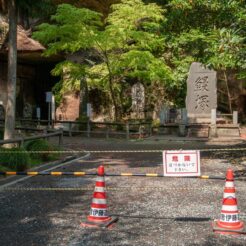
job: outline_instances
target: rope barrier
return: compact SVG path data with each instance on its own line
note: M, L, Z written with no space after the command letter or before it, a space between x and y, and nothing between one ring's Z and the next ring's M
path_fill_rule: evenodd
M154 190L159 191L204 191L209 192L212 190L216 191L221 192L221 188L217 187L170 187L166 186L158 187L149 186L141 187L132 186L112 187L109 186L104 189L107 191L128 191L132 190L141 191L150 191ZM92 191L96 188L93 186L89 186L85 187L0 187L0 191Z
M164 151L164 149L160 149L162 150L69 150L51 151L0 151L0 154L13 153L38 153L42 154L47 153L71 153L76 154L88 152L93 153L159 153ZM203 152L213 152L218 151L216 152L233 151L246 151L246 148L212 148L210 149L194 149Z
M11 187L5 187L1 188L0 186L0 191L92 191L96 188L94 187ZM119 187L121 188L113 187L106 187L105 189L108 191L117 191L130 190L149 191L153 190L162 191L168 191L166 190L174 191L178 191L182 190L183 191L200 190L207 191L211 191L211 186L210 188L192 187L165 187L167 186L161 187L133 187L130 186L126 187ZM222 189L218 188L212 189L220 191Z

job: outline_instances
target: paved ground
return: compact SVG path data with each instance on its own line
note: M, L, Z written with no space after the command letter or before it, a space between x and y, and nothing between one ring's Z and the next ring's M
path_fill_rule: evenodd
M186 245L246 245L246 236L225 236L214 234L211 228L211 220L219 217L223 192L224 181L175 178L106 177L109 213L118 216L119 220L111 230L100 229L89 229L80 227L80 223L88 216L95 181L93 177L45 177L37 176L13 185L12 188L39 188L43 187L58 188L84 188L90 190L76 190L70 191L66 190L18 191L0 191L0 230L1 246L28 245L40 246L47 245L67 245L71 246L98 245ZM162 158L161 153L93 153L87 158L56 169L62 171L95 171L99 165L104 164L106 171L111 173L128 172L154 172L162 173ZM137 141L90 139L83 139L78 137L73 139L65 138L65 147L74 150L108 150L174 149L227 148L226 142L218 144L199 141L179 141L175 139L168 141L161 139L150 139L146 141ZM203 175L224 175L227 168L232 167L236 170L246 167L246 154L241 151L233 152L217 152L201 152L201 170ZM238 203L242 218L246 218L246 199L245 195L246 181L236 181ZM230 142L230 147L246 147L245 143L237 143Z

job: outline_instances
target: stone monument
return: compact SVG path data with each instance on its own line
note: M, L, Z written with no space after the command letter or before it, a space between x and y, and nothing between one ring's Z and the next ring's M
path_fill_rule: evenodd
M217 108L217 80L216 71L207 68L202 64L197 62L193 62L190 67L189 74L187 81L187 89L186 106L188 119L189 123L210 123L211 119L211 110Z
M137 82L137 83L133 85L131 90L132 100L132 106L131 108L133 112L133 117L140 118L144 118L145 99L145 89L142 83Z
M23 118L32 118L33 110L33 109L32 105L27 102L24 104L23 111Z

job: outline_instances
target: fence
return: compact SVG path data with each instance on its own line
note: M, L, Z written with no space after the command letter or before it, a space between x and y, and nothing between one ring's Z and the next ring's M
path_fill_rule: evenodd
M151 122L141 122L137 123L127 122L123 123L119 122L97 122L87 121L83 122L77 121L52 121L52 127L57 128L62 128L63 132L71 136L77 134L84 134L88 137L95 135L100 136L98 135L104 136L108 139L111 136L122 136L128 139L133 138L139 137L137 138L142 138L146 136L152 136L152 131ZM48 128L49 120L21 119L17 120L17 125L16 129L23 130L37 131L41 131Z
M25 142L38 139L47 139L47 140L52 137L59 137L59 145L60 147L63 143L63 131L61 130L59 130L52 133L49 133L35 136L25 137L26 138L21 137L13 139L5 140L0 140L0 145L2 145L12 143L17 143L19 147L20 146L23 146L24 142Z

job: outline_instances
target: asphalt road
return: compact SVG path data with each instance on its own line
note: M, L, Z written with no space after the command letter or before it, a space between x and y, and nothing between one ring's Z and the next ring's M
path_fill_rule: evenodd
M8 190L0 191L0 230L1 246L19 245L24 246L64 245L68 246L101 245L190 245L246 245L246 235L235 236L214 234L211 225L212 220L219 218L223 193L224 181L218 180L208 180L177 178L127 177L106 177L108 210L111 215L118 216L119 220L111 229L92 229L79 226L85 219L89 212L96 177L38 176L11 185ZM55 169L59 171L79 171L94 172L99 165L104 164L106 172L115 173L125 172L140 173L163 173L161 153L93 153L88 157ZM74 150L137 149L185 149L221 147L202 142L172 141L164 141L128 142L121 140L114 141L92 140L74 138L73 141L65 139L66 147ZM201 153L201 171L203 175L212 175L223 176L229 166L236 170L246 167L245 159L246 153L241 152L217 152ZM246 181L236 181L238 203L242 219L246 219ZM74 190L69 190L65 188L74 188Z

